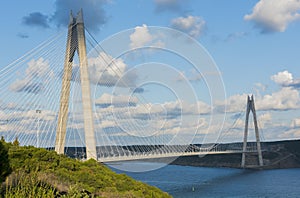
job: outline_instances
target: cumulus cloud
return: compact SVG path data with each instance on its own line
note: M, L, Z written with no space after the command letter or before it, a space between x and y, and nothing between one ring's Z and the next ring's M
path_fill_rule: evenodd
M272 122L271 123L272 119L272 114L270 112L266 112L268 113L265 113L259 116L258 119L259 121L258 125L259 123L259 128L265 128L267 126L271 126Z
M285 132L284 130L284 133L279 134L279 138L282 139L299 139L300 133L300 129L298 128L289 128L288 130L287 128Z
M300 11L300 1L296 0L260 0L254 7L251 14L244 15L244 19L249 21L253 21L256 27L260 29L262 33L277 32L284 32L290 23L296 20L300 19L299 9Z
M16 111L22 111L23 109L19 107L20 106L16 103L12 102L7 102L9 103L2 101L0 101L0 108L1 110Z
M90 83L103 86L110 87L116 86L119 87L125 87L133 89L137 88L136 87L136 81L138 77L134 69L129 70L125 62L120 58L115 59L110 55L104 52L99 52L98 56L88 58L88 64ZM71 80L80 83L80 69L79 65L74 65L72 69L72 76ZM62 79L63 75L63 71L61 71L59 75ZM140 91L142 90L137 90Z
M160 104L145 103L141 104L139 99L134 96L118 95L116 96L108 94L103 94L100 98L95 101L96 104L104 109L99 111L112 111L112 108L114 108L114 112L119 113L119 116L123 118L127 118L131 116L138 118L144 119L146 117L151 117L150 113L156 116L154 117L160 118L164 117L165 118L171 119L185 115L205 115L210 113L212 109L210 105L205 103L201 101L197 101L197 103L190 103L183 101L179 100L167 102ZM125 109L124 107L129 107Z
M44 58L39 58L38 60L32 59L29 63L28 61L28 66L25 72L25 75L22 79L18 79L11 84L10 87L11 90L17 92L25 92L30 93L37 94L43 91L45 83L47 83L48 82L44 79L47 78L51 78L54 76L54 72L50 69L49 63L48 61L43 59Z
M272 76L271 75L271 80L272 80L276 83L284 87L290 87L299 88L300 86L300 79L294 79L292 74L286 70L285 71L279 72L276 74Z
M289 139L299 139L300 133L300 118L296 118L292 120L290 126L286 126L284 132L280 134L279 135L280 138Z
M10 87L11 90L17 92L25 92L30 93L37 94L41 92L42 92L43 88L44 88L42 83L38 82L39 83L33 82L32 81L32 80L28 78L24 78L26 79L19 79L14 82Z
M104 52L100 52L99 56L92 58L91 57L88 61L89 65L89 71L90 79L91 83L95 84L109 87L113 86L124 87L128 87L135 88L136 81L138 77L134 70L129 71L127 66L121 58L115 59L113 59L113 57L109 55Z
M183 5L187 3L186 0L154 0L155 6L156 6L155 9L156 12L163 12L165 11L178 12L182 10Z
M171 115L176 115L189 114L193 115L202 114L208 114L212 111L211 106L201 101L197 101L197 103L188 103L184 101L179 100L172 102L168 102L164 104L164 106L170 114Z
M30 111L26 111L15 113L13 113L14 118L18 117L20 121L21 120L27 120L31 119L31 123L33 119L34 120L39 119L41 121L54 121L56 118L56 113L52 111L48 110L41 110L40 113L37 113L36 110L28 110Z
M130 35L130 42L131 40L130 47L132 48L136 48L141 47L150 42L151 40L152 42L153 37L149 32L147 25L143 24L144 25L135 27L135 29L134 33Z
M294 79L292 74L287 71L283 71L271 76L271 79L276 83L281 86L281 90L268 94L262 95L256 94L255 101L256 109L262 111L283 111L295 109L300 109L300 99L298 89L294 89L300 87L300 80ZM248 94L237 94L229 97L224 101L218 101L216 104L215 110L222 113L225 108L227 113L235 113L243 111L246 107L247 99ZM256 86L261 88L265 92L266 87L260 83L256 83Z
M36 112L36 110L31 110L23 111L25 110L21 111L16 111L8 113L4 111L0 111L0 120L6 122L1 123L0 126L2 132L11 132L8 134L15 134L16 132L21 133L29 134L30 133L35 133L36 135L37 130L43 129L47 124L47 129L49 130L48 126L49 127L55 125L56 118L57 116L55 112L50 110L43 110L39 113ZM37 124L37 120L39 120L39 129Z
M283 87L283 88L276 92L275 92L261 96L259 96L255 98L255 102L256 110L261 111L285 111L295 109L299 109L300 107L300 101L299 92L296 90L290 87ZM224 101L220 101L216 102L216 105L215 110L219 112L224 112L226 105L226 112L229 113L235 113L243 111L245 111L247 102L247 94L239 94L231 96Z
M267 94L265 95L261 98L257 99L256 105L258 110L270 110L283 111L300 108L300 101L299 92L296 90L289 87L284 87L278 91L271 94Z
M195 38L199 37L203 32L205 28L206 23L205 20L200 17L196 16L192 16L190 15L186 17L180 17L176 18L171 21L171 27L178 30L186 33Z
M34 13L30 13L28 16L24 16L22 19L22 23L29 26L32 26L44 28L49 28L48 20L48 16L43 14L39 12L32 12Z
M159 35L153 35L150 33L147 25L143 24L144 25L135 27L134 31L130 36L130 47L131 49L140 48L146 46L160 47L164 47L164 43L159 39Z
M139 137L146 137L154 135L162 134L189 133L193 134L199 127L203 127L206 119L198 117L201 115L206 114L211 111L211 107L203 102L198 102L193 104L179 100L167 102L161 104L147 103L140 103L137 98L124 95L119 95L115 96L108 94L104 94L95 102L98 104L102 104L101 108L97 108L97 113L110 121L109 122L99 123L101 127L105 127L110 130L110 134L114 130L126 132L131 135ZM129 103L135 103L134 105L130 105Z
M105 108L110 106L119 107L136 106L137 102L138 102L138 98L134 96L122 95L112 95L105 93L101 96L101 97L95 100L95 104L98 106L103 107Z
M227 113L235 113L245 111L247 100L248 95L246 94L236 94L238 95L233 95L229 97L224 101L217 101L216 103L215 110L218 112L224 113L225 110L225 108Z

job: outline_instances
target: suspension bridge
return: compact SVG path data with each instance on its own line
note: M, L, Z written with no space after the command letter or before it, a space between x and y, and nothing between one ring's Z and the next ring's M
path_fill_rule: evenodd
M185 116L182 101L176 101L173 106L168 103L164 105L151 105L147 102L141 103L145 98L136 94L138 89L126 75L126 69L121 59L110 56L85 27L81 10L75 18L71 12L68 29L67 40L64 32L59 33L27 53L0 71L0 122L0 133L8 142L18 138L21 145L31 145L55 150L59 154L68 153L68 148L84 148L84 154L77 158L95 159L101 162L110 162L130 160L140 160L154 158L217 154L227 154L238 153L242 155L241 166L245 167L246 153L257 153L259 166L263 166L262 150L260 143L260 138L253 96L248 96L244 131L238 131L239 135L232 135L241 138L235 141L243 142L230 148L225 147L218 143L209 143L205 142L201 144L191 143L201 129L201 113L194 113L194 124L193 129L196 133L188 134L181 134L180 123L177 119L172 119L173 125L168 128L168 122L161 119L177 115L167 112L171 109L183 112L181 116ZM247 142L249 115L252 111L255 135L255 141L251 143ZM235 125L219 134L210 134L218 136L220 143L227 132L233 132ZM112 89L112 87L121 87L121 93L108 94L104 92ZM132 93L128 96L124 94L124 90ZM165 117L158 117L162 111ZM66 42L66 47L60 44ZM170 130L180 128L175 132Z

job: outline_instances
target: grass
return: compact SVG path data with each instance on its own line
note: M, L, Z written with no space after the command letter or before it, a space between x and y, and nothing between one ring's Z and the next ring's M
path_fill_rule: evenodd
M6 179L1 188L0 194L4 197L11 198L26 197L30 198L43 197L91 197L136 197L171 197L167 193L163 192L157 188L135 180L124 174L116 174L104 165L93 160L89 160L84 162L69 158L63 155L59 155L55 152L29 146L22 147L17 145L8 144L8 153L10 166L13 172Z

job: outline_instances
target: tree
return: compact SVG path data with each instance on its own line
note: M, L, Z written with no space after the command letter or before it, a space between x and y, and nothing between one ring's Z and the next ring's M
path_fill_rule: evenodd
M14 146L19 146L19 143L18 138L17 136L13 143Z
M11 172L11 168L9 163L8 152L8 148L4 145L7 143L0 141L0 183L4 181L5 181L6 176L8 176Z

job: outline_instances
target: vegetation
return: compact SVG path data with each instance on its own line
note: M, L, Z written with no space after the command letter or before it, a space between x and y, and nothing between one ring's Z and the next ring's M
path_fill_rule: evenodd
M168 194L161 191L159 189L134 180L124 174L117 174L113 172L104 165L99 163L94 160L90 160L83 162L69 158L63 155L58 155L53 151L48 151L44 149L40 149L29 146L22 147L17 144L2 143L2 148L0 144L1 160L1 176L5 177L9 174L11 169L13 171L6 179L1 188L0 194L4 197L78 197L165 197L170 197ZM2 153L8 152L8 158L9 166L2 169Z
M0 146L0 183L4 181L7 175L8 176L11 172L11 170L9 162L8 153L8 148L5 143L3 137L1 137Z

